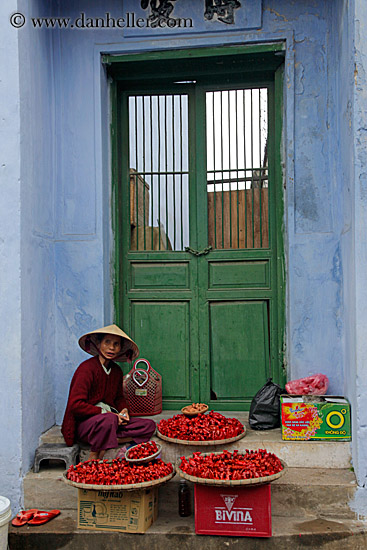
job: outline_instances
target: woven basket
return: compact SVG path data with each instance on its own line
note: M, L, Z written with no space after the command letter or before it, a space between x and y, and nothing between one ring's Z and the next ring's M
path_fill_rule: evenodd
M281 463L283 467L283 470L277 473L272 475L259 478L254 478L239 480L220 480L214 479L202 478L195 476L190 475L180 469L180 459L177 459L175 466L177 472L179 476L192 482L205 485L222 486L237 486L256 485L269 483L281 477L285 474L287 470L287 466L285 462L281 460ZM202 453L202 456L205 456L213 454L222 454L219 452L217 453ZM185 458L189 459L193 457L190 456Z
M244 431L240 434L234 437L225 439L217 440L200 441L190 440L182 440L168 437L162 434L157 430L156 435L161 439L172 443L184 445L198 446L221 445L231 443L238 440L242 439L246 434L246 429L244 425Z
M153 454L147 457L136 459L132 459L128 458L128 454L131 449L131 448L126 451L125 454L125 460L133 464L136 464L149 462L155 459L160 454L162 447L159 443L156 443L158 450Z
M199 415L197 414L202 414L207 412L209 408L207 404L204 409L200 411L194 412L188 412L184 410L189 406L186 406L181 409L182 414L183 414L188 417L195 417Z
M154 487L161 485L167 482L173 478L176 473L175 468L172 473L162 478L150 481L139 483L134 484L118 485L99 485L82 483L78 483L70 480L66 478L66 473L63 474L63 481L67 484L81 489L111 491L121 490L132 491Z

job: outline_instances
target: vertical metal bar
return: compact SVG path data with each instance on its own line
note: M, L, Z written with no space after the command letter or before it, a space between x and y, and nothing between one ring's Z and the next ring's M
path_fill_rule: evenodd
M228 103L228 145L228 149L229 160L228 158L229 166L228 165L229 171L228 173L229 177L229 230L230 234L229 245L232 249L232 205L231 207L232 199L232 195L231 172L231 122L230 105L230 101L231 91L229 90L227 91Z
M254 248L255 241L254 220L254 158L253 149L254 145L253 124L253 90L251 87L251 187L252 191L251 195L252 197L252 248Z
M137 172L134 177L135 183L134 189L135 197L135 207L134 220L133 220L136 225L136 250L140 249L139 248L139 235L138 212L138 178ZM139 163L138 146L138 105L138 99L135 95L135 144L136 166L136 171L139 172L139 168L138 161Z
M166 211L166 250L168 250L168 178L167 174L168 170L168 160L167 155L168 157L167 130L167 95L164 95L165 99L164 103L165 107L165 158L165 189Z
M183 167L183 138L182 134L183 130L182 121L182 96L180 93L180 107L179 111L180 131L180 195L181 201L180 201L181 233L181 250L184 250L183 243L183 173L182 175Z
M146 147L145 124L145 99L146 99L144 95L142 95L142 122L143 128L142 132L143 140L143 173L144 175L142 179L143 191L143 232L144 230L143 236L143 240L144 250L146 250L146 238L145 215L145 180L146 174L145 176L146 169L145 171L146 165L145 161Z
M180 104L179 102L180 107L179 111L180 131L180 154L179 158L180 176L180 216L181 238L181 246L180 250L183 250L183 208L182 185L182 163L183 165L182 158L182 96L180 93Z
M238 187L239 181L238 183L239 175L239 169L238 134L238 89L235 92L235 121L236 143L236 153L235 157L237 178L236 185L236 194L237 202L236 200L237 208L237 248L240 249L240 241L239 237L240 233L239 228L239 191Z
M173 168L172 166L173 176L173 215L174 223L173 250L176 250L176 196L175 189L176 185L175 166L175 109L175 94L172 97L172 160Z
M127 96L127 102L128 116L127 118L129 126L129 167L133 166L133 153L132 149L133 143L133 136L136 135L136 128L134 128L134 132L132 132L132 125L130 120L131 110L132 110L131 97ZM131 239L132 233L131 228L132 230L131 223L131 195L130 170L129 168L128 193L128 204L129 236L128 240L129 250L131 250Z
M242 90L243 100L243 125L244 135L243 133L244 141L244 173L245 187L244 194L245 200L244 198L245 210L245 248L247 248L247 163L246 140L246 90Z
M259 114L258 119L259 117L259 216L260 238L260 248L262 248L262 201L262 162L261 157L262 151L261 128L261 91L259 87L258 92Z
M150 142L151 154L150 165L151 177L150 181L151 185L151 191L150 195L151 205L151 222L150 226L151 236L151 250L153 250L154 243L153 236L153 208L154 196L153 192L154 182L154 173L153 175L154 170L153 147L153 116L152 112L153 108L153 97L154 96L150 95Z
M221 98L220 104L221 108L220 109L220 119L221 141L221 180L221 196L222 216L222 248L224 248L224 196L223 181L224 177L223 166L223 93L224 92L220 91L220 100Z
M161 176L160 172L161 162L161 150L160 152L161 144L161 133L160 128L161 124L160 115L160 97L158 94L158 104L157 108L158 116L158 244L159 251L161 248L161 220L160 222L161 206L160 192L161 184Z
M212 95L212 110L213 132L213 180L214 178L213 205L214 233L214 240L215 248L217 248L217 228L216 223L217 219L216 212L216 158L215 143L216 145L215 134L216 127L215 120L215 111L214 107L215 99L215 93L213 90Z

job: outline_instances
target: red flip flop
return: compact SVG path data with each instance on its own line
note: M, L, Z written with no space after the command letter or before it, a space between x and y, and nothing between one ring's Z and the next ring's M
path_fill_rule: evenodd
M12 525L17 527L22 526L28 523L29 519L30 521L38 511L38 509L30 509L28 510L20 511L13 519L11 523L12 523Z
M42 511L38 510L30 521L28 521L28 525L40 525L45 523L49 521L60 514L60 510L56 510L46 511Z

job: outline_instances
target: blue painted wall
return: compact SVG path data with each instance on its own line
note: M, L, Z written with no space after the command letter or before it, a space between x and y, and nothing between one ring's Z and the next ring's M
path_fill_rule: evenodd
M262 21L253 13L251 23L238 20L239 33L219 22L210 34L204 35L204 30L195 26L195 15L202 22L199 3L193 3L194 28L177 31L171 28L164 37L153 29L70 29L53 32L55 52L56 104L56 127L60 139L57 145L57 242L56 246L57 298L56 318L57 340L56 419L61 422L67 395L68 384L77 363L81 358L76 345L77 337L85 331L111 319L105 317L106 302L112 302L105 289L111 289L109 264L111 255L109 224L110 206L108 202L109 180L108 154L100 155L108 142L108 127L106 119L102 114L105 80L100 63L99 52L119 52L279 40L287 42L285 98L285 154L290 161L285 163L286 195L286 216L288 361L289 376L295 378L320 371L329 375L331 393L344 393L343 326L343 259L340 240L342 231L343 203L337 198L343 185L334 162L339 157L334 99L337 83L335 74L337 61L333 47L333 22L338 14L332 11L330 2L293 2L263 1ZM76 19L83 11L86 17L104 17L107 11L115 19L130 11L139 11L139 3L115 1L90 3L70 1L59 3L59 15ZM177 2L174 15L183 15L179 7L182 2ZM261 29L245 28L247 24Z
M365 2L357 0L353 3L355 7L354 20L350 26L350 32L353 32L354 43L353 84L353 113L352 126L354 142L353 158L353 198L352 249L354 269L350 277L350 290L355 293L355 306L351 311L355 331L352 335L351 344L354 373L349 373L348 381L355 376L355 393L353 401L355 407L353 451L354 457L354 462L357 466L357 478L360 486L366 489L367 485L367 413L366 408L367 378L366 374L367 352L366 326L367 316L367 288L366 281L367 247L366 237L367 231L367 91L367 44L366 40L367 24L367 6ZM367 516L367 501L361 489L357 499L356 508L360 510L362 501L365 507L363 511Z
M0 35L0 67L7 67L7 79L0 77L0 175L2 200L0 202L0 260L1 264L0 277L0 332L2 336L3 364L1 371L0 398L3 412L0 424L0 494L11 499L14 508L18 506L21 498L21 480L20 476L21 450L21 418L22 414L21 391L21 296L20 259L20 235L21 231L20 204L20 104L18 50L17 36L9 25ZM7 9L16 9L16 1L10 1L8 7L0 6L0 20L7 18Z
M38 446L39 435L55 423L54 374L55 328L54 319L55 285L54 231L55 219L54 207L55 201L55 114L52 35L44 29L35 31L28 24L19 35L19 71L21 94L21 234L22 350L22 472L26 473L33 464L34 448ZM18 2L18 10L27 17L42 14L44 9L44 0Z

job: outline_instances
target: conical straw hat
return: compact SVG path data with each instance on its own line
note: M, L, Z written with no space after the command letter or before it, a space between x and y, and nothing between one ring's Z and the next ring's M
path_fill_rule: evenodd
M128 358L126 354L128 350L132 350L131 360L135 360L139 355L139 351L138 347L134 341L116 325L113 324L90 332L82 336L79 340L79 346L86 352L91 355L95 356L99 354L98 347L98 342L95 335L100 334L108 334L120 336L122 339L122 348L120 354L113 360L118 361L127 361Z

